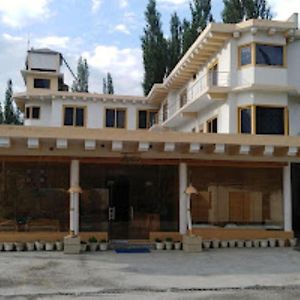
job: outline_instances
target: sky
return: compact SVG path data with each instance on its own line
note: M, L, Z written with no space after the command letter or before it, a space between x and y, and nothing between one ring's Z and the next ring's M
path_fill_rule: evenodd
M141 44L140 39L143 33L143 28L145 24L144 13L148 0L0 0L0 100L4 99L6 83L9 78L13 80L15 92L25 91L25 87L20 72L24 67L26 52L29 47L38 48L46 47L61 52L75 72L78 59L81 55L87 59L90 69L89 91L102 93L102 79L107 72L111 73L114 81L115 93L133 95L142 95L143 70ZM168 36L170 15L176 11L180 17L190 19L189 0L157 0L157 6L160 13L165 35ZM300 12L300 0L268 0L272 6L275 19L285 20L294 12ZM221 21L221 12L223 8L223 0L212 0L213 14L216 21ZM63 69L66 83L71 85L73 79L67 70Z

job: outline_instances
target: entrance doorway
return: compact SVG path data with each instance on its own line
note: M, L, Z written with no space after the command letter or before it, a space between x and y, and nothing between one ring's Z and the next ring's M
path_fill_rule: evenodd
M130 185L129 180L125 177L114 178L108 179L107 184L109 191L109 209L108 213L109 229L109 235L111 239L129 239L129 224L132 218L132 211L130 208L130 199L129 201L130 193Z

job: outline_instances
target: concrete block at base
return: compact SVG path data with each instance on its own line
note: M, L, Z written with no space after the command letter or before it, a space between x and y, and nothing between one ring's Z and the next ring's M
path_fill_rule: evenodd
M183 238L183 250L186 252L201 252L202 250L202 238L198 236L192 236L184 235Z
M80 237L77 236L77 237L68 236L64 238L64 254L80 254L81 246L81 241Z

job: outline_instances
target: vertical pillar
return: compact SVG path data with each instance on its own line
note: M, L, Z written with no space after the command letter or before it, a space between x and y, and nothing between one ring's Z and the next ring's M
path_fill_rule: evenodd
M185 190L187 187L188 182L187 181L187 164L185 163L180 163L179 166L179 226L180 234L186 234L187 228L187 214L186 212L187 208L187 196L185 192Z
M78 235L79 231L79 178L79 161L77 160L73 160L71 161L70 172L70 231L75 233L73 234Z
M283 190L284 210L284 230L287 231L292 231L292 205L291 186L291 167L289 162L288 166L284 167L283 170Z

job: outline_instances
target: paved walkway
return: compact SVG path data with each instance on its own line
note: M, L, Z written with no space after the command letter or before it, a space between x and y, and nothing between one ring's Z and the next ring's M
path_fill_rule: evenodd
M11 298L41 298L45 299L72 298L76 296L83 299L89 299L101 297L123 299L160 299L164 298L173 299L182 299L180 295L184 295L185 299L218 299L223 295L228 295L228 299L236 299L232 296L244 293L246 299L251 291L265 296L265 292L274 292L272 299L277 299L276 296L280 290L280 300L282 293L289 293L289 300L294 298L290 296L295 294L295 299L300 299L300 252L287 248L274 248L272 249L221 249L195 254L173 251L154 251L148 254L116 254L112 252L100 252L76 256L69 256L56 252L33 252L13 253L0 252L0 297ZM196 298L194 293L200 293Z

